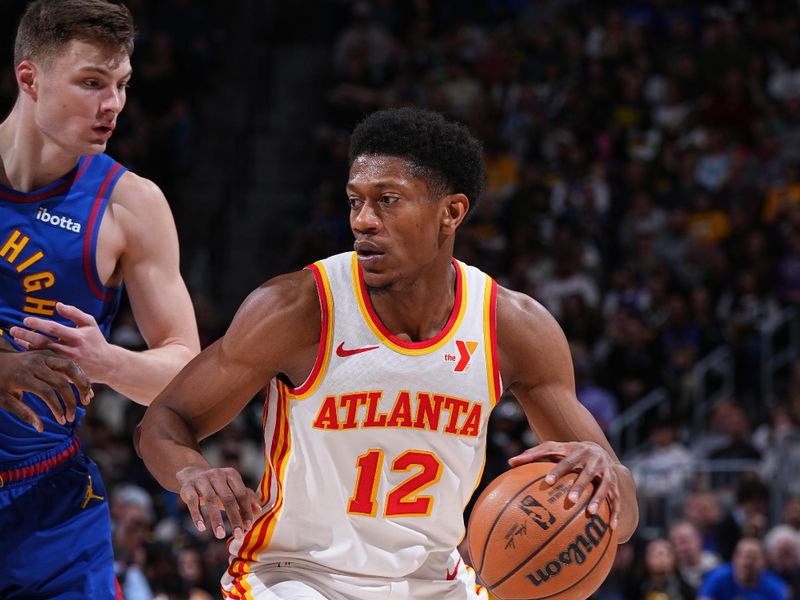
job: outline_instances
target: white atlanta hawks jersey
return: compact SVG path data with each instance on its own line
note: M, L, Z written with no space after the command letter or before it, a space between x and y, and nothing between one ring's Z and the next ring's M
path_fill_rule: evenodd
M464 535L463 511L480 480L484 464L487 422L501 391L495 335L496 283L481 271L454 260L456 283L454 308L446 326L434 339L412 343L395 338L384 326L373 309L354 252L333 256L310 266L317 283L322 312L322 333L316 362L306 382L293 389L277 378L269 383L264 414L266 468L259 489L264 510L244 539L230 541L231 563L222 587L233 596L246 591L238 587L250 572L298 565L311 570L366 577L452 580L459 565L454 550Z

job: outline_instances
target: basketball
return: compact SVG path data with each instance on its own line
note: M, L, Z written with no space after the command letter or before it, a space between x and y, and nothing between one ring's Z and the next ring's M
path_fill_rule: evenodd
M567 499L567 495L578 474L570 473L563 476L550 487L544 479L554 466L553 462L533 462L510 469L493 480L476 500L469 519L467 541L473 567L481 583L499 600L585 600L599 587L610 571L617 550L617 535L610 527L610 505L606 500L595 515L589 515L586 510L593 492L592 486L586 487L576 504Z

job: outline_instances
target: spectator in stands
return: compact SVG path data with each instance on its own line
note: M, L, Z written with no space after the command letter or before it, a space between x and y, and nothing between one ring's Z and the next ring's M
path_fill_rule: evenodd
M711 491L697 491L688 495L684 503L683 518L694 526L700 535L703 549L718 555L718 545L715 535L723 515L719 500Z
M637 536L625 543L618 545L614 561L609 574L595 593L591 596L591 600L625 600L625 592L629 586L629 582L635 575L637 550L642 543Z
M700 533L692 523L684 520L673 524L669 530L669 539L674 549L679 572L681 576L694 591L698 591L705 575L719 565L721 561L717 554L709 550L703 548Z
M715 535L719 553L723 560L730 561L738 541L743 538L762 538L766 532L768 522L769 488L754 474L742 478L737 487L735 505L729 510L718 524Z
M763 600L788 600L790 597L788 588L781 579L766 570L766 561L762 542L759 538L744 537L737 543L731 563L722 565L708 574L702 585L697 600L738 600L742 599Z
M780 577L790 589L792 598L800 597L800 534L789 525L781 524L769 530L764 539L764 543L767 565L770 571Z
M644 567L643 572L640 577L632 577L625 595L625 600L649 600L656 598L663 600L695 600L695 591L682 578L677 567L675 552L669 541L662 538L658 538L649 542L645 548Z
M751 437L751 443L761 454L760 477L765 481L773 481L784 485L783 493L796 494L800 493L800 481L795 481L793 475L800 466L800 432L794 412L788 403L781 402L775 404L771 409L769 420L758 427Z
M783 509L782 522L792 527L796 531L800 534L800 495L793 495L788 498L785 503Z
M694 458L688 448L677 439L675 424L669 419L657 418L650 424L648 446L641 452L631 457L628 462L637 485L637 493L641 503L647 508L642 513L645 518L643 524L663 529L678 508L675 502L682 499L676 494L676 490L690 489L694 474Z
M761 458L761 453L751 444L751 427L750 422L743 408L737 404L732 404L726 419L720 423L723 433L727 434L728 442L709 454L709 458L713 461L735 461L735 464L724 465L722 469L713 471L711 475L711 487L720 492L725 493L733 489L747 471L757 471L758 463Z
M205 571L201 554L197 548L189 546L179 550L177 554L177 564L178 574L183 581L188 592L188 600L212 600L212 595L208 592L212 589L216 591L217 587L216 582L208 581Z
M621 307L607 323L606 334L608 342L606 351L599 369L602 374L601 384L614 392L620 403L620 409L626 409L644 396L658 385L660 368L657 348L653 342L653 336L640 314L626 307Z

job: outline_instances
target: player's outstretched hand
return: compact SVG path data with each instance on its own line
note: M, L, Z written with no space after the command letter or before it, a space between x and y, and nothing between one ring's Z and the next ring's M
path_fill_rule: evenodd
M93 381L103 381L106 374L112 369L113 354L108 351L109 345L93 316L82 311L76 307L58 302L55 307L60 315L74 323L74 327L66 326L53 320L36 317L27 317L23 322L28 329L20 327L12 327L9 332L17 343L28 350L47 349L78 362Z
M603 447L593 442L560 442L548 441L531 448L516 456L509 459L509 463L512 467L542 459L554 459L558 461L544 480L551 486L562 476L570 472L577 472L578 476L575 480L568 495L571 501L577 501L585 487L596 483L595 490L586 510L591 514L596 514L602 501L607 498L611 507L611 527L615 529L619 521L620 495L618 469L626 469L623 465L615 461Z
M232 468L214 468L190 466L179 471L176 476L181 486L180 497L187 505L193 522L199 531L206 531L208 522L216 538L223 539L226 534L221 511L224 510L236 538L240 539L252 526L261 509L260 503L254 491L246 487L238 471ZM201 509L204 505L207 515L207 522L204 518Z
M57 421L62 425L74 421L77 399L71 383L77 388L81 403L87 406L93 396L90 381L77 363L47 350L25 352L0 351L0 408L13 414L39 431L43 429L42 421L31 408L22 401L22 394L27 391L36 394L47 404ZM57 392L64 404L58 399Z

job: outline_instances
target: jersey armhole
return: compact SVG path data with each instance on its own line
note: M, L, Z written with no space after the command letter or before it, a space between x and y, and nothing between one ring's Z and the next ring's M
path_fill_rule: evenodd
M321 324L320 339L316 358L311 373L299 387L289 390L294 398L304 398L312 394L323 378L330 358L333 335L333 318L334 318L332 293L326 270L322 262L318 261L306 267L314 275L321 311Z

